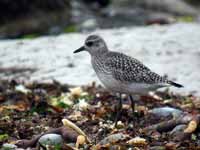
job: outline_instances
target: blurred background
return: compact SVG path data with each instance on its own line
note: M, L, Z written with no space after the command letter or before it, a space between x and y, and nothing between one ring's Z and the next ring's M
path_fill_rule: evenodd
M200 0L31 0L0 0L0 39L15 38L30 38L37 37L41 35L56 35L61 33L78 32L85 32L92 31L98 28L115 28L125 26L144 26L154 24L169 24L177 22L198 22L199 20Z

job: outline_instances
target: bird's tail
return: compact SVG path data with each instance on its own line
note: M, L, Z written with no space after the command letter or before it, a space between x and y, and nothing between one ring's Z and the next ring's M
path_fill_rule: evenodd
M172 81L168 81L168 85L169 84L178 88L182 88L183 86L183 85L176 83Z

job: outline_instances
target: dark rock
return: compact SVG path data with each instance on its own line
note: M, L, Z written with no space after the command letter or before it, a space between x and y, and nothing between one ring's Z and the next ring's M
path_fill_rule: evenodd
M70 13L71 9L70 2L69 0L46 0L42 1L38 0L33 1L23 0L16 1L8 0L2 0L0 3L0 38L11 38L22 37L23 35L30 34L35 34L31 36L35 36L39 34L45 34L49 32L52 32L52 28L54 29L55 26L59 26L61 28L66 25L70 23Z

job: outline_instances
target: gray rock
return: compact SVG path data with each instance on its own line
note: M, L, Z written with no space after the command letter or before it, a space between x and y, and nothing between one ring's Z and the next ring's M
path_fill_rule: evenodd
M176 135L176 134L184 131L184 129L188 126L184 124L182 124L177 126L170 132L170 135Z
M151 113L157 116L161 117L165 117L172 116L177 118L181 116L183 112L181 110L174 108L166 106L167 107L155 108L149 111Z
M108 46L111 50L123 52L138 59L154 71L162 75L167 74L169 78L184 85L185 87L180 89L174 88L169 88L173 91L185 94L192 93L200 96L200 78L199 74L200 58L200 25L195 23L187 24L182 23L173 25L161 26L136 27L128 28L124 28L104 30L99 30L92 33L98 34L104 37L107 42ZM53 80L51 79L56 79L62 83L66 83L74 85L79 85L88 84L94 81L100 83L91 67L89 54L83 52L74 56L73 51L82 45L88 34L75 33L73 34L63 34L59 36L43 37L31 40L8 40L0 41L0 71L0 75L1 79L9 79L13 78L18 80L48 82ZM74 67L67 67L72 63ZM11 72L13 68L15 71Z
M34 34L54 33L51 31L57 24L61 29L62 27L67 25L65 24L71 22L71 11L70 0L53 0L43 1L43 3L41 3L37 1L23 1L15 2L11 0L4 0L0 1L0 14L1 12L0 20L1 24L0 25L0 38L13 38L20 37L26 34ZM24 9L24 6L26 6L26 9ZM25 15L22 14L27 14Z
M59 146L60 144L60 147L63 143L63 140L61 136L62 135L54 134L47 134L41 137L40 138L38 141L39 145L41 145L45 147L48 145L49 146Z

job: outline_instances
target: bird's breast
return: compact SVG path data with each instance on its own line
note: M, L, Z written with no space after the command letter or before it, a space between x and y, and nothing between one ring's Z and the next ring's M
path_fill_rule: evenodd
M148 92L157 88L155 85L151 84L140 83L130 82L131 83L123 82L118 80L113 77L112 73L107 70L106 69L103 63L104 63L103 61L95 59L96 60L92 60L92 65L99 79L105 87L106 88L110 91L115 92L123 93L128 94L138 94L140 95L148 93Z

